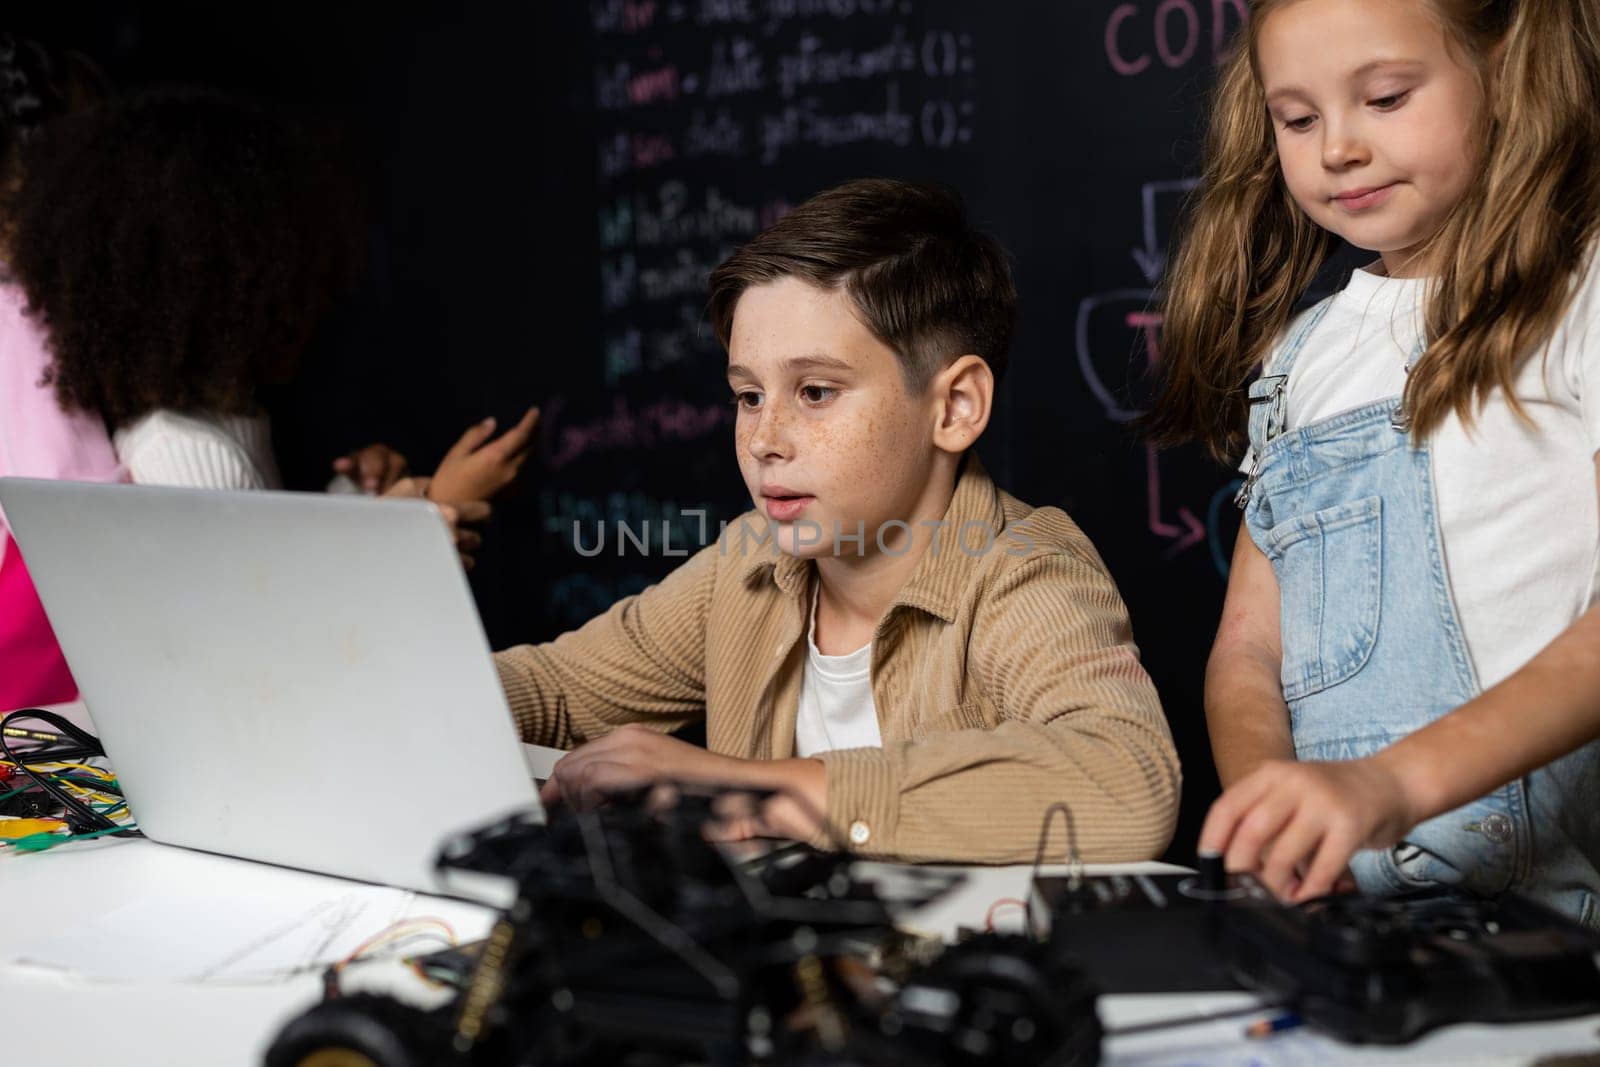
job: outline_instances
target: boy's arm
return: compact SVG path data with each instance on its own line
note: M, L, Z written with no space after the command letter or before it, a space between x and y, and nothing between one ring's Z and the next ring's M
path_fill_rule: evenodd
M718 546L713 544L702 549L658 584L622 600L583 626L544 644L517 646L495 654L496 668L523 741L568 749L628 723L641 723L664 733L704 716L705 623L716 573Z
M973 862L1025 862L1033 860L1045 812L1053 802L1069 805L1081 858L1095 862L1142 860L1158 856L1170 839L1177 812L1180 777L1177 755L1152 682L1139 662L1124 604L1098 558L1068 550L1029 560L1002 575L986 594L973 623L967 661L972 680L1001 708L1002 722L993 728L952 730L866 749L818 753L826 768L828 832L812 842L846 841L859 852L910 860L933 859ZM1052 831L1046 858L1058 862L1066 856L1065 836L1058 822Z
M1272 566L1242 526L1236 542L1221 620L1208 662L1205 683L1205 710L1212 751L1222 786L1229 786L1269 759L1295 759L1288 709L1282 695L1278 588Z

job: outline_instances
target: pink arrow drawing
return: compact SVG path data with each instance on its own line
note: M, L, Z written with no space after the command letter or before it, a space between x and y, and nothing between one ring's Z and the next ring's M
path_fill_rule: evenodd
M1183 525L1179 526L1164 521L1161 517L1162 508L1158 454L1153 447L1147 446L1147 471L1148 523L1150 532L1173 541L1162 556L1168 560L1208 537L1206 526L1187 507L1178 506L1177 517Z
M1173 542L1163 554L1163 559L1170 559L1207 537L1207 527L1187 507L1179 506L1177 510L1178 518L1183 525L1174 525L1163 520L1159 457L1154 447L1146 445L1147 461L1147 482L1148 524L1151 532ZM1144 337L1150 365L1153 369L1159 362L1158 334L1164 317L1160 312L1137 311L1127 314L1125 321L1129 327L1141 331Z

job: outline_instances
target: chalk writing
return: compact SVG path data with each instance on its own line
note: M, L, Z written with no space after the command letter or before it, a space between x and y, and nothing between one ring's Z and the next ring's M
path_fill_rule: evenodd
M555 411L541 451L545 467L558 471L588 453L621 450L700 440L733 424L732 404L697 405L674 397L635 407L627 396L614 396L609 414L583 422L562 420L565 398L555 397L546 403L545 410Z
M603 574L588 572L577 572L558 578L547 587L545 600L548 615L562 629L575 627L604 612L621 598L639 593L660 578L641 573Z
M1121 76L1137 76L1153 70L1185 68L1200 55L1215 63L1227 59L1230 43L1239 27L1249 18L1245 0L1161 0L1156 4L1120 3L1109 13L1104 30L1104 50L1111 69ZM1209 43L1209 50L1202 53L1202 43Z
M1122 422L1138 417L1144 410L1142 393L1160 359L1159 334L1163 315L1156 309L1154 288L1127 288L1092 295L1080 300L1075 331L1075 351L1083 378L1110 420ZM1170 510L1162 491L1161 457L1153 447L1146 447L1146 524L1152 534L1168 542L1161 556L1168 560L1207 540L1209 527L1182 503ZM1143 246L1134 248L1134 259L1152 287L1158 283L1164 271L1166 243L1159 233L1158 206L1166 197L1186 195L1196 186L1193 180L1146 183L1141 192ZM1095 358L1101 352L1116 353L1115 365L1120 369L1119 381L1108 383L1102 367L1114 361Z
M1163 218L1170 222L1183 198L1187 197L1198 185L1198 179L1144 183L1140 191L1143 211L1143 246L1133 249L1132 254L1147 282L1154 286L1163 275L1166 263L1165 242L1158 236L1158 225Z
M596 165L602 196L594 217L599 248L598 297L602 317L601 362L605 387L643 388L633 382L683 367L712 367L722 352L704 317L708 274L730 251L779 218L799 199L817 190L809 183L788 187L784 165L827 153L926 150L943 153L972 149L981 125L978 91L979 43L965 26L942 25L922 16L916 0L595 0L588 7L595 35L590 84L597 114ZM625 448L657 433L646 405L634 405L584 426L555 426L549 463L561 465L590 450ZM706 389L684 388L682 404L700 406ZM676 377L656 403L671 403L680 388ZM709 431L709 416L696 424Z
M657 329L642 329L636 326L628 326L617 332L607 334L604 340L605 379L608 389L635 373L660 371L694 357L715 344L710 326L696 310L680 304L676 309L678 324Z

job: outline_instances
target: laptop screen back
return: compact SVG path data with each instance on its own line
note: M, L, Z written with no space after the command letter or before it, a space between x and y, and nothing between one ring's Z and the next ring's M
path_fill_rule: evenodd
M0 502L140 828L155 841L427 891L438 887L431 866L443 837L537 802L469 589L444 522L427 502L268 492L234 492L0 479Z

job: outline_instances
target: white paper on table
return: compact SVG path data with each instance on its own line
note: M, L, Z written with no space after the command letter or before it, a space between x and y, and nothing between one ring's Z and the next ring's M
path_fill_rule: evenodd
M182 890L145 895L62 933L23 947L12 956L13 962L63 971L93 980L244 983L280 980L342 960L369 939L403 918L436 917L450 923L461 942L485 936L494 916L489 909L386 887L360 885L279 887L271 894L223 895ZM405 951L426 951L427 945L419 940L406 941Z

